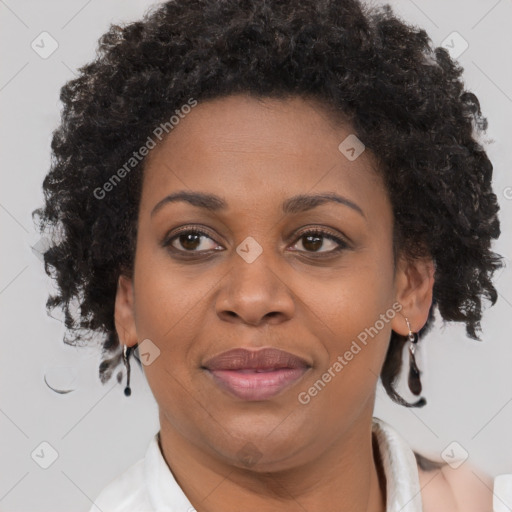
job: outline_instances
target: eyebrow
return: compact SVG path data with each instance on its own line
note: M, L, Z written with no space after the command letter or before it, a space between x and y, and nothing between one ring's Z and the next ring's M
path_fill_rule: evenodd
M284 201L282 205L282 210L284 214L294 214L310 210L316 207L329 202L333 202L345 205L357 212L366 219L366 217L362 209L354 202L346 198L335 193L329 193L311 194L303 194L294 196ZM227 205L226 201L217 195L207 193L184 191L179 191L167 196L157 203L151 212L150 216L152 217L167 204L181 201L186 202L196 207L215 212L227 209Z

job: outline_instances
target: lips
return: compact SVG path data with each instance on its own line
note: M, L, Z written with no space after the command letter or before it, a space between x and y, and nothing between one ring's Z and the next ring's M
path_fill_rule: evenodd
M288 352L272 348L266 348L255 351L241 348L236 348L222 353L208 360L203 366L213 378L214 382L230 394L239 398L252 401L259 400L265 400L278 394L302 377L310 367L305 360Z
M287 368L301 368L310 366L305 360L288 352L272 348L266 348L255 351L241 348L237 348L222 353L208 360L204 366L210 370L259 370L266 371L274 369Z

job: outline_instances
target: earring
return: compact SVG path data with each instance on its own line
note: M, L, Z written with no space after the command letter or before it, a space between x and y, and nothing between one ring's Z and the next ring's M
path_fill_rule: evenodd
M130 366L129 357L131 353L132 347L128 347L127 345L123 345L123 360L126 368L127 376L127 384L124 390L125 397L126 396L130 396L131 394L131 389L129 385L130 377Z
M413 394L418 395L422 392L422 385L420 379L420 371L417 365L415 356L416 346L418 342L419 338L418 334L412 332L410 324L407 318L405 318L409 331L407 339L409 343L409 369L408 384L409 388Z

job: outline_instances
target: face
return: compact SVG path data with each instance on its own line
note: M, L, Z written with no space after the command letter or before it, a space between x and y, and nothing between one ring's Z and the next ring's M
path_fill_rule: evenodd
M161 432L174 432L208 455L240 467L246 450L261 470L285 468L311 459L372 416L376 383L383 363L392 329L407 334L405 320L396 310L404 306L412 323L424 323L429 306L418 307L421 279L414 282L412 269L394 265L392 240L393 220L391 204L368 149L352 160L337 147L353 132L350 125L331 119L322 106L300 98L259 100L239 95L198 104L148 156L144 172L133 280L122 276L116 299L116 324L121 341L129 345L146 343L148 355L144 371L160 410ZM252 351L267 347L285 351L300 359L306 366L282 380L278 386L261 381L245 392L230 389L204 365L209 359L233 348L243 348ZM184 194L203 194L210 198L192 197ZM323 200L303 196L330 196Z

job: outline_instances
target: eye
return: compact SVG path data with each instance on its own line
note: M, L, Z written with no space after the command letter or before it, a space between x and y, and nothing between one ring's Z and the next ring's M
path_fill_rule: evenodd
M223 247L217 244L210 235L210 233L198 227L192 227L188 226L172 233L162 241L162 246L168 248L176 255L193 254L198 254L218 250L223 250ZM339 237L326 230L318 229L311 229L300 233L295 246L302 244L303 249L291 249L300 252L304 252L312 254L334 254L350 247L349 244ZM325 248L326 240L329 242Z
M209 233L199 228L195 228L187 227L170 237L166 237L162 243L163 247L167 247L177 252L186 252L193 253L204 252L212 250L216 250L220 246L214 242ZM205 241L200 239L207 239L212 242L209 247Z
M345 241L329 232L321 229L307 230L299 234L298 243L301 243L306 252L315 253L326 253L330 254L339 252L349 247ZM325 245L325 240L329 240L330 244L326 244L334 247L333 249L321 250Z

